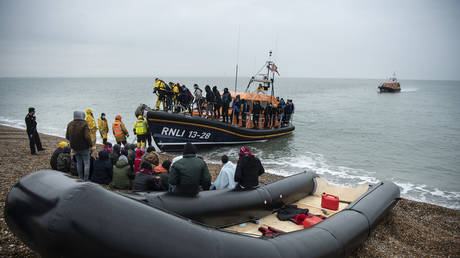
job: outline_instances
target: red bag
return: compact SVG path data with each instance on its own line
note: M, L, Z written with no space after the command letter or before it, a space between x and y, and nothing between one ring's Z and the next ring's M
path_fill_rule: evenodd
M316 216L312 216L310 217L306 217L303 222L303 225L305 229L310 227L322 221L323 219L319 218L321 217Z

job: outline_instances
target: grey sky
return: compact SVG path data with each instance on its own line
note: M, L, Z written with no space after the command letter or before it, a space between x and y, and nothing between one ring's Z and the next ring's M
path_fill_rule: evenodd
M249 1L222 1L212 0L190 1L48 1L0 0L0 77L29 76L122 76L233 76L236 62L238 26L240 30L239 68L242 76L252 75L264 62L270 49L274 50L280 73L282 77L321 77L380 78L389 76L395 70L400 78L460 80L460 1L419 0L353 1Z

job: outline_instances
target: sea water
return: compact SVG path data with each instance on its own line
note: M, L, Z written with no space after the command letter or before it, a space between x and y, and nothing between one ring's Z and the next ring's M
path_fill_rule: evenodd
M337 79L281 78L275 81L275 94L286 99L293 99L295 110L293 122L296 127L295 134L263 143L257 143L248 145L260 159L268 172L285 176L305 171L312 171L336 184L351 186L360 183L375 183L382 180L391 180L400 186L402 197L440 205L460 210L460 81L437 81L401 80L402 91L398 93L378 93L377 87L383 81L374 79ZM65 137L66 126L73 118L73 111L91 108L96 119L105 112L110 126L116 114L120 114L130 133L129 142L135 141L132 131L135 120L134 111L141 102L153 107L156 98L153 94L153 78L1 78L0 83L0 124L24 128L24 119L29 106L35 106L39 132ZM191 89L195 82L203 89L205 85L234 89L234 78L192 78L170 77L163 80L184 83ZM200 154L209 162L218 163L222 154L226 154L236 163L239 146L209 148ZM248 82L239 78L238 91L244 91ZM114 142L112 132L108 140Z

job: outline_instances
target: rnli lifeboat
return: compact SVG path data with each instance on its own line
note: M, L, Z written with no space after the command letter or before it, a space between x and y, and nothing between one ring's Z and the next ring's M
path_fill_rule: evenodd
M389 79L389 80L382 83L378 88L379 89L381 93L388 92L400 92L401 90L400 84L395 75Z
M292 123L294 107L292 101L281 102L274 96L274 83L275 73L278 73L277 68L273 61L268 60L257 74L251 78L245 92L230 91L232 102L228 111L230 122L225 122L221 118L206 118L205 107L203 106L192 108L192 113L188 110L183 112L171 112L177 109L173 107L167 111L153 110L149 109L143 113L148 122L151 133L157 150L166 151L182 150L184 145L189 141L198 147L217 145L239 144L257 142L263 142L292 134L296 127ZM238 96L246 101L249 111L245 117L234 115L232 104ZM279 105L292 105L292 111L289 115L285 114L281 120L275 113L265 116L268 105L272 111L277 110ZM260 105L262 110L257 121L252 112L254 105L257 101ZM256 90L250 91L252 84L258 84ZM219 93L223 95L223 91Z

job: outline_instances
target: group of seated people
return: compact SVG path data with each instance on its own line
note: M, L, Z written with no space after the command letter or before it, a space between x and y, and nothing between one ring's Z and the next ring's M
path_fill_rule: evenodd
M184 145L183 155L176 157L172 160L165 160L160 164L160 156L150 147L144 152L142 148L138 148L133 144L128 144L122 149L117 143L112 147L111 143L107 142L103 150L99 151L96 158L91 157L90 166L90 180L95 183L107 185L115 189L131 190L135 192L166 191L176 195L193 196L204 190L219 190L223 189L250 190L259 185L258 177L265 172L259 159L245 146L241 147L237 164L233 164L225 154L221 158L223 165L221 170L215 181L211 184L211 177L207 165L201 157L197 155L197 148L190 142ZM71 158L70 149L66 142L61 142L51 157L50 164L52 169L78 176L75 158Z

